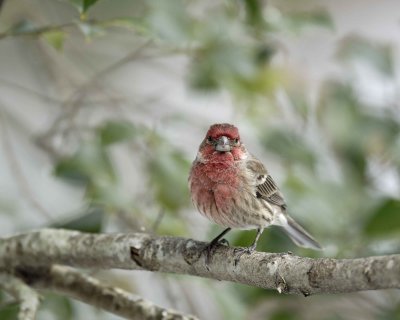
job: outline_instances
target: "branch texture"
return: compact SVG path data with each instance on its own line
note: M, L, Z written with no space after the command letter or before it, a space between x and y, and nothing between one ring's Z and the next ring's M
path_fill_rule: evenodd
M152 319L175 320L197 320L192 316L184 315L174 310L169 310L158 306L141 298L135 296L121 289L106 285L94 278L68 267L57 265L49 268L39 268L30 273L30 277L33 287L54 291L87 303L128 319L136 320Z
M11 272L49 266L53 264L59 264L77 267L88 267L98 269L108 269L113 268L164 272L193 275L208 278L235 282L268 289L274 289L284 293L309 295L320 293L339 293L392 288L400 288L400 254L353 259L341 259L321 258L317 259L305 258L285 253L281 254L258 252L242 256L236 265L234 248L221 245L215 249L207 270L202 252L206 243L187 239L171 237L158 237L143 233L123 234L87 234L75 231L47 229L34 232L18 235L0 240L0 271Z
M21 280L11 275L2 273L0 275L0 287L6 292L11 295L20 302L20 309L18 315L18 319L23 320L34 320L39 306L39 296L36 291L32 289Z

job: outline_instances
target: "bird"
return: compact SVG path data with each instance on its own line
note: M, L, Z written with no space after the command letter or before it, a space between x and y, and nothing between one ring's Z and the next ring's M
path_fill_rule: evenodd
M281 227L288 235L296 245L321 251L321 246L304 228L288 215L286 202L283 195L267 169L260 160L248 152L240 137L238 127L224 122L211 125L199 147L196 157L192 164L189 175L188 182L191 197L194 207L205 217L225 229L206 246L206 263L207 269L211 258L211 253L214 247L226 241L223 237L232 229L257 230L256 236L252 244L245 248L238 248L240 258L245 253L249 254L255 250L259 239L265 228L274 225ZM235 258L235 264L239 261Z

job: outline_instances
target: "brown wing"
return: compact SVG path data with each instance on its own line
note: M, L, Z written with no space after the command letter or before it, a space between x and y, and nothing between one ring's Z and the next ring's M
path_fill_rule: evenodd
M282 194L276 184L263 165L259 160L252 156L252 159L247 160L247 168L255 175L256 187L256 196L265 200L272 204L280 206L284 210L286 209L286 205Z
M275 205L277 205L283 208L284 209L286 209L286 205L282 194L274 181L270 175L265 176L263 177L262 175L257 179L264 182L257 185L257 197L261 198Z

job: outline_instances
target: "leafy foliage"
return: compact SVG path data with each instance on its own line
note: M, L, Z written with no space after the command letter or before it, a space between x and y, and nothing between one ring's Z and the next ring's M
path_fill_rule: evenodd
M96 139L91 141L83 142L75 154L71 156L60 160L55 169L55 175L73 182L81 183L93 186L100 186L105 183L110 183L114 182L116 178L114 169L106 149L103 148L100 142Z
M271 132L263 137L264 143L265 148L271 152L279 154L283 159L287 159L288 162L292 161L299 162L311 168L314 166L316 160L313 152L310 147L306 145L305 141L300 138L297 134L289 132L286 130L280 130L278 129Z
M388 198L390 199L384 199L381 203L371 214L365 225L365 231L368 236L383 237L387 237L391 235L399 236L400 232L400 200L398 199Z
M91 7L96 4L99 0L70 0L73 5L78 9L81 14L85 14L89 9Z
M160 137L153 137L150 142L151 144L152 153L147 164L147 168L151 186L154 192L156 201L161 204L164 209L168 210L172 214L177 213L180 208L187 205L189 197L186 178L184 180L182 173L189 173L189 163L185 156L178 150L171 149L171 145Z
M135 135L137 130L132 123L125 121L109 121L98 128L98 134L100 138L101 143L104 147L112 144L131 140Z
M50 31L43 33L42 37L46 40L45 41L55 49L58 51L62 51L65 39L65 34L63 31L53 30L55 31Z
M16 319L18 314L19 308L19 307L18 303L7 303L5 297L5 295L0 292L0 319L9 320Z
M386 44L373 43L369 40L359 36L352 35L344 39L339 47L338 56L341 60L352 62L363 61L373 68L381 74L388 77L393 77L394 73L394 62L392 48Z
M392 184L399 185L400 149L400 123L396 99L392 101L385 94L379 105L367 100L354 76L367 68L386 87L397 88L396 53L392 44L354 34L344 37L332 55L337 73L312 88L307 78L289 62L293 42L306 33L312 37L322 31L323 35L336 36L334 20L327 9L312 2L247 0L241 1L122 1L73 0L51 4L60 10L60 24L50 24L55 18L45 13L59 11L38 9L35 14L18 14L7 26L6 18L2 24L7 31L1 37L19 37L21 46L26 46L38 38L45 53L40 57L51 70L40 104L54 91L48 115L53 115L60 99L59 120L49 132L56 142L53 172L56 178L83 192L81 214L70 219L59 221L51 226L97 233L121 226L129 230L155 231L160 234L192 236L209 240L221 230L214 225L206 238L198 232L197 220L193 221L187 185L187 177L194 148L188 150L186 133L204 129L206 121L219 121L224 114L218 107L206 114L190 106L179 108L179 121L172 122L172 108L167 96L175 97L178 105L183 95L194 93L214 97L211 93L223 93L234 105L226 121L234 118L240 128L251 127L250 135L261 159L271 161L278 171L273 173L287 200L289 212L305 225L327 248L322 254L343 257L382 253L379 246L399 251L400 207L396 192L387 191L386 176L381 172L389 172ZM223 315L230 319L241 319L274 297L276 306L268 315L260 314L271 319L306 319L304 303L254 288L227 285L206 290L214 295ZM277 226L264 231L258 250L274 252L294 252L314 257L321 254L296 248ZM66 299L46 295L45 309L50 310L60 319L72 319L77 316L74 304ZM227 237L233 245L248 246L254 239L255 231L232 231ZM159 74L171 81L182 81L187 91L156 90ZM380 319L396 319L399 307L379 307ZM17 205L2 196L0 211L18 211ZM326 314L326 319L347 319L345 309ZM0 308L0 319L15 316L15 307ZM181 135L174 141L166 132L172 129ZM147 67L155 72L150 78L143 70ZM307 308L319 303L308 300ZM291 300L290 308L280 302ZM127 80L118 78L128 72Z
M51 311L53 319L60 320L65 320L72 319L76 318L76 313L73 305L70 299L64 297L58 296L51 294L45 294L45 298L40 310L47 310ZM39 314L40 317L40 311Z

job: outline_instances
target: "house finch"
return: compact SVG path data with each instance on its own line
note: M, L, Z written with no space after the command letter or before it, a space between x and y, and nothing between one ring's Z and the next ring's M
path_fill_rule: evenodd
M193 162L189 177L189 186L193 203L200 213L217 224L227 228L210 242L207 248L206 264L208 265L211 250L216 244L220 243L220 239L233 228L244 229L257 229L257 234L251 246L242 250L240 256L244 253L249 253L255 250L259 238L265 228L271 225L276 225L281 227L297 245L314 249L322 249L315 239L287 214L287 207L281 192L265 167L259 160L249 153L240 139L238 129L232 124L215 124L210 127L204 139L200 145L196 158Z

